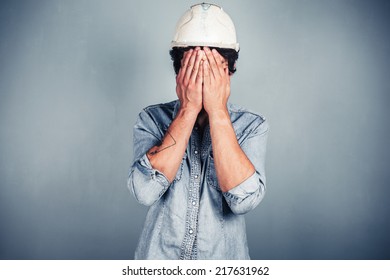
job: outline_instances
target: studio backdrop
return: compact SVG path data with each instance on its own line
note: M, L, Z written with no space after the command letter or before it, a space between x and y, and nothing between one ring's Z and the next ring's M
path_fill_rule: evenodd
M0 259L132 259L148 208L138 204L127 189L126 182L132 159L132 128L139 113L145 106L175 100L175 77L169 54L170 43L178 19L195 1L68 0L16 1L1 1L0 8ZM236 72L232 78L231 101L266 116L270 125L266 163L267 193L260 205L246 216L250 254L253 259L390 259L390 182L389 115L390 99L389 42L390 10L389 1L299 0L230 1L218 0L215 4L221 5L234 21L241 49Z

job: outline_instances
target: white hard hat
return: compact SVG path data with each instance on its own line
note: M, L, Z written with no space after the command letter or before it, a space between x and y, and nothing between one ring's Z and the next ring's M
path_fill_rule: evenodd
M174 37L170 46L172 47L204 46L233 49L237 51L239 50L239 44L237 43L235 27L231 19L228 14L224 12L222 8L214 4L203 3L194 5L188 10L184 14L177 23Z

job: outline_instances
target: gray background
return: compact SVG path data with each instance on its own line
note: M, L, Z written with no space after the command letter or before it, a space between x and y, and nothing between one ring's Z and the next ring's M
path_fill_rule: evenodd
M194 1L78 1L53 0L49 1L1 1L0 28L0 259L132 259L147 209L136 203L125 186L132 155L132 128L139 111L145 106L175 99L175 80L168 52L176 21ZM255 259L390 259L389 178L389 127L389 4L385 1L310 0L228 1L219 0L219 4L230 14L235 22L241 48L238 71L232 79L232 101L261 113L267 117L271 125L267 158L268 193L260 206L246 216L251 256Z

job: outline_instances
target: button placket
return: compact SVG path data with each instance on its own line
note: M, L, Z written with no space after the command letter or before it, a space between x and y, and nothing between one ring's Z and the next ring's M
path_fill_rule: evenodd
M199 142L199 138L195 136L195 145L193 146L194 160L194 178L197 180L193 180L194 182L194 190L192 193L192 201L191 203L193 207L192 208L192 213L191 217L194 219L191 219L190 224L191 225L189 231L190 234L193 234L195 229L197 228L197 224L196 224L198 213L198 209L196 201L198 200L200 184L199 180L199 176L201 164L199 154L198 152L199 148L197 147Z
M199 201L200 175L201 163L199 149L199 143L200 145L199 136L196 126L190 138L190 146L189 150L191 154L190 159L191 168L190 173L191 180L190 181L188 202L186 220L186 233L183 242L182 246L181 259L192 259L197 257L192 255L193 250L196 246L195 242L196 238L196 234L198 215L198 210L199 210L197 201Z

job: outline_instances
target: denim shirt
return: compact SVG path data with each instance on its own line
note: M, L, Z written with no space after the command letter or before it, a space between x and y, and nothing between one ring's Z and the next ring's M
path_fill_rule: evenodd
M195 124L181 163L174 180L170 183L164 174L152 167L146 155L147 151L154 146L160 144L170 124L175 117L180 105L178 100L169 103L150 106L146 108L140 113L134 128L134 161L129 173L128 186L138 202L150 207L135 254L135 259L249 259L244 214L256 207L264 197L265 191L265 171L264 167L268 125L263 117L228 103L229 113L239 144L256 169L254 174L228 192L222 192L219 186L214 164L209 125L205 128L202 136L199 129Z

